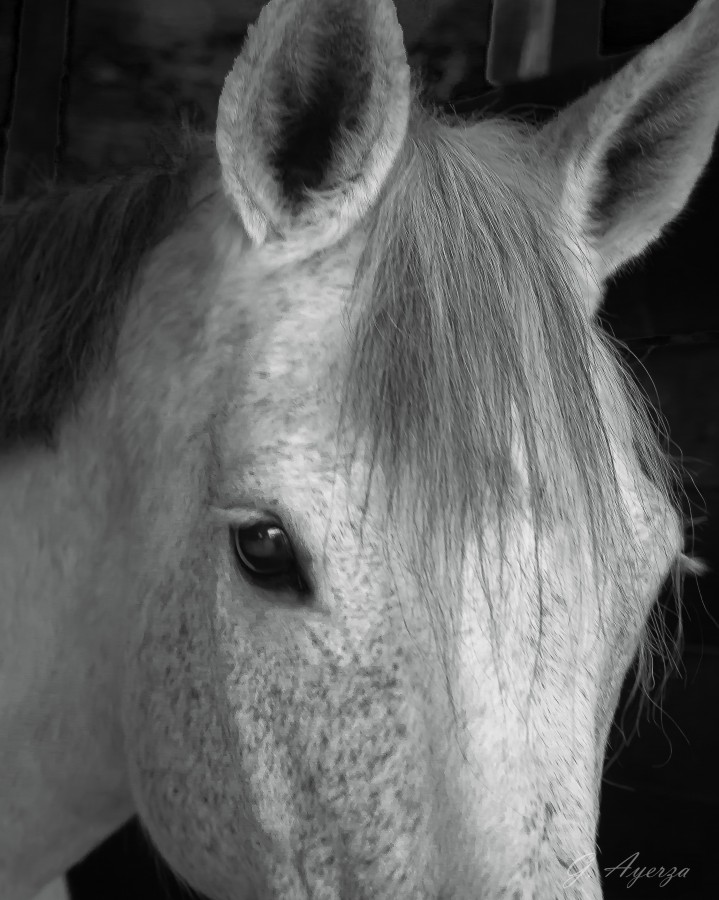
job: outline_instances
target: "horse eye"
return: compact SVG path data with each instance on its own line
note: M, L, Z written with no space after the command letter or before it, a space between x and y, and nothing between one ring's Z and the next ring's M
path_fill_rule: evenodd
M305 587L289 537L281 526L270 522L258 522L251 525L232 528L235 553L241 567L255 582L276 586L281 581L296 590L304 590Z

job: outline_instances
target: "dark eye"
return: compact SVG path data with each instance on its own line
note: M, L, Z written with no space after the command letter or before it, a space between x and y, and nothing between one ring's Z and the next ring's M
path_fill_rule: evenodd
M259 522L244 526L232 528L234 549L240 565L246 574L256 583L269 587L285 586L303 592L307 590L305 582L297 562L290 539L282 527L273 522Z

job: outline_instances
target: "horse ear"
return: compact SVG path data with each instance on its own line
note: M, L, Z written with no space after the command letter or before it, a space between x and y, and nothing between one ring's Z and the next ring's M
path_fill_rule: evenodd
M319 249L340 239L373 206L405 138L410 104L410 76L401 32L391 0L272 0L263 9L256 24L249 30L244 48L227 77L219 104L216 139L224 190L255 244L298 238L308 250Z
M554 158L559 166L563 206L600 284L621 266L643 252L684 207L711 154L714 135L719 121L719 0L700 0L690 15L655 43L649 46L607 82L600 84L562 112L538 134L543 159Z

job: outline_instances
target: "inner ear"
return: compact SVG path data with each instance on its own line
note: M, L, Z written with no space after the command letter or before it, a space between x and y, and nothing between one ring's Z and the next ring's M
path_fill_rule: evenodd
M305 253L335 243L357 224L377 200L406 136L411 99L410 75L400 29L391 0L270 0L249 32L242 52L226 79L218 108L217 145L225 194L236 209L254 245L302 241Z
M594 191L589 200L588 221L587 226L593 239L604 240L617 223L627 217L627 206L639 209L646 200L650 202L656 189L653 179L661 176L681 159L687 135L691 133L695 112L691 103L687 101L686 77L679 75L674 82L669 79L653 88L637 105L618 128L605 153L601 177L596 179Z
M368 106L371 87L371 75L348 64L348 60L357 61L368 59L369 53L364 34L358 29L351 30L345 27L343 33L324 31L311 49L314 58L323 60L322 67L309 66L298 71L288 67L282 70L278 87L279 106L283 111L283 120L277 134L277 142L269 161L281 185L285 197L293 204L298 204L305 198L307 190L330 190L344 173L333 170L333 161L342 158L341 145L360 130L362 122L362 111Z

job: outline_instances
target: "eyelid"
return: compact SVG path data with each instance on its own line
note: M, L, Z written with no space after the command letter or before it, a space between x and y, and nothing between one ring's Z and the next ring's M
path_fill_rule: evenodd
M209 504L209 510L212 518L221 523L241 527L251 525L260 522L273 522L280 527L284 527L283 521L278 514L272 511L233 505L227 508Z

